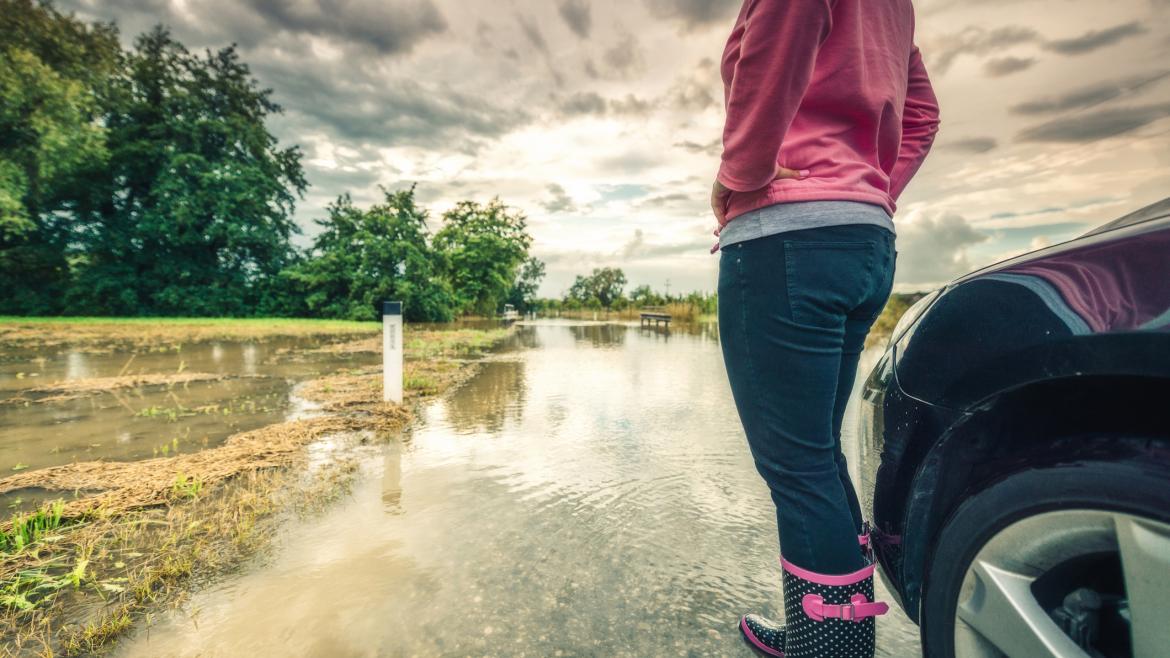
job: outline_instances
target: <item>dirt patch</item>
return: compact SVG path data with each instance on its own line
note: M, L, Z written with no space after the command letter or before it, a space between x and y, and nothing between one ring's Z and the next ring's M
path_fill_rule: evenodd
M167 350L182 344L218 340L250 341L284 337L344 340L381 332L381 323L277 318L235 319L141 318L122 319L112 318L0 318L0 342L15 348L47 348L63 346L98 352L126 349Z
M380 353L382 350L382 337L371 337L337 343L328 344L311 350L306 350L305 353L344 354L371 353Z

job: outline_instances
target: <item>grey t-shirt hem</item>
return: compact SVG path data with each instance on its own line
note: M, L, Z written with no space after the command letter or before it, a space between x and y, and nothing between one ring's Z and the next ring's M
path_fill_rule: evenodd
M893 233L895 229L893 221L882 206L863 202L834 200L817 200L779 203L756 209L735 217L720 231L719 242L721 247L784 232L827 226L851 224L869 224L881 226Z

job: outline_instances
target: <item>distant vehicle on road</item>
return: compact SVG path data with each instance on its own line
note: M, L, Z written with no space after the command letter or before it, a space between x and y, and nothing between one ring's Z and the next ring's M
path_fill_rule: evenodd
M875 547L884 578L908 615L920 625L924 653L930 657L1170 656L1170 198L1068 241L993 265L963 277L917 302L901 319L885 352L859 392L862 490L875 525Z

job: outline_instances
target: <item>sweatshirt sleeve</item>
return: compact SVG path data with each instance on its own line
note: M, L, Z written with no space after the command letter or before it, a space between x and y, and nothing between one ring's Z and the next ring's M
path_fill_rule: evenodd
M833 0L749 0L739 55L727 96L722 158L717 180L732 190L744 192L762 188L773 179L781 145L811 79L818 50L831 29Z
M896 200L923 163L932 145L939 126L939 107L919 50L915 45L910 56L907 93L902 120L902 136L899 155L890 176L890 196Z

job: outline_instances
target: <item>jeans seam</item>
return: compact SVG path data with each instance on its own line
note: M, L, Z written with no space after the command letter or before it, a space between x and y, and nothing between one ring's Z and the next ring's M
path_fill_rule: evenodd
M876 241L872 243L867 264L867 277L870 282L870 288L861 302L862 303L870 302L878 293L884 285L884 275L879 279L876 272L878 256L878 244ZM873 321L880 315L882 309L880 307L870 320Z
M757 392L759 388L758 376L754 367L754 361L752 357L749 336L747 312L747 278L743 273L742 255L736 255L736 270L740 297L739 304L741 335L740 339L742 343L752 392L752 405L757 406Z

